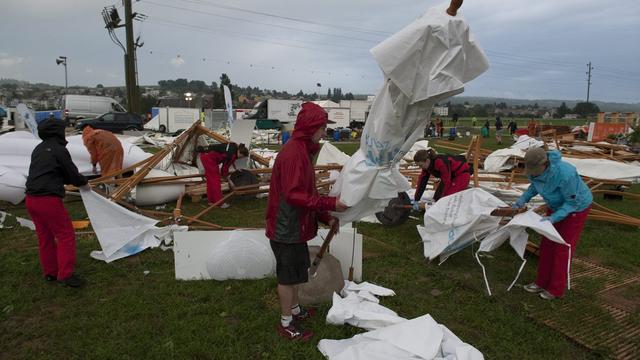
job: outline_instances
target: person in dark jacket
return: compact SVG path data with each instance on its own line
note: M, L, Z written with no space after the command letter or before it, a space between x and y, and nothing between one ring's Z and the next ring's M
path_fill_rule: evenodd
M502 144L502 143L503 124L499 116L496 116L495 124L496 132L496 139L498 144Z
M427 150L418 150L414 156L414 160L422 169L415 192L413 204L415 210L418 210L419 202L426 188L426 186L431 175L438 177L440 181L433 197L434 201L438 201L441 198L467 189L470 181L470 169L466 160L461 156L453 156L446 154L438 155L433 149Z
M338 226L337 219L330 215L329 211L345 211L347 207L338 198L319 195L316 188L315 173L311 159L320 149L319 140L325 136L328 116L325 110L313 103L308 102L303 104L297 118L292 136L277 155L272 171L266 217L266 235L269 239L276 261L277 288L281 309L281 320L277 327L278 334L288 339L308 341L312 336L312 332L301 327L299 322L313 315L313 311L301 308L298 303L298 290L297 285L308 281L308 270L310 263L307 242L317 236L318 220L330 226Z
M32 154L26 185L26 207L35 225L38 238L40 260L45 280L50 281L57 281L64 286L79 287L83 285L84 281L74 274L76 258L76 248L75 233L69 216L63 204L65 193L64 185L68 184L89 189L86 178L79 173L66 147L64 122L50 119L38 125L38 135L43 141L36 146Z

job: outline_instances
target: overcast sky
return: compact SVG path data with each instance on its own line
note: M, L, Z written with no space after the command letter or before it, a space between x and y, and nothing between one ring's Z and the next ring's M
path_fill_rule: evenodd
M381 73L369 52L371 47L411 22L430 7L444 2L428 0L326 0L322 1L300 0L235 0L134 0L134 10L148 16L145 22L134 22L135 33L141 35L144 46L137 51L140 84L157 84L157 80L181 78L214 81L224 72L238 85L282 90L326 93L328 88L341 87L344 92L374 94L382 83ZM586 0L465 0L461 12L491 62L491 69L468 85L464 95L536 99L585 99L587 62L591 61L594 66L591 91L591 100L640 102L640 1ZM122 18L124 10L119 0L2 0L0 23L0 77L64 85L64 70L54 62L58 55L68 56L69 85L124 85L123 51L109 39L100 12L104 6L116 5ZM116 34L124 43L124 29L117 29Z

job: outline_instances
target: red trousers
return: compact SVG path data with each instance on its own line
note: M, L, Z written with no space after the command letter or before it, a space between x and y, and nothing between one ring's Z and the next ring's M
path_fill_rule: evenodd
M224 160L224 154L213 152L200 153L200 159L205 170L206 183L207 187L207 196L208 202L212 204L222 199L221 180L221 176L219 166Z
M40 261L44 275L56 276L60 280L65 279L73 274L76 260L76 248L75 233L69 216L63 204L62 198L55 196L33 196L27 195L25 201L27 209L35 225L39 246L39 253Z
M456 193L467 189L470 181L470 176L469 172L465 172L454 177L450 186L443 194L443 198L445 196L451 195Z
M567 285L569 258L569 248L564 245L556 243L542 236L539 250L540 250L539 260L537 272L536 284L556 297L561 297L564 295ZM582 211L569 214L565 219L553 225L565 241L571 248L571 256L573 257L576 248L588 214L592 206ZM552 214L548 210L547 215Z

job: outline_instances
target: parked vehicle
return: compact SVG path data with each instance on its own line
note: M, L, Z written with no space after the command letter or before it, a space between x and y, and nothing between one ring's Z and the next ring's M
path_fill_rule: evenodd
M109 112L96 117L98 118L78 120L75 126L76 130L82 130L85 126L89 125L93 128L107 130L113 132L121 132L125 130L143 130L143 117L138 114L123 112Z
M62 115L68 125L75 125L78 119L94 118L108 112L126 112L126 110L115 100L111 98L102 96L76 95L63 95L61 99L60 106L63 112Z
M158 108L154 107L152 110L152 119L144 124L144 129L164 132L173 133L179 130L187 130L192 124L200 119L200 110L196 108L171 108L167 107L163 108Z
M257 119L259 124L263 120L277 120L285 126L288 130L293 129L299 111L301 110L302 100L285 100L269 99L264 101L263 101L256 104L251 112L244 116L245 119Z

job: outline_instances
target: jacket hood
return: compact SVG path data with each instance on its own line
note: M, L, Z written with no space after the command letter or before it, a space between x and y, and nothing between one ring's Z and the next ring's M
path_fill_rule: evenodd
M304 142L307 148L308 153L315 154L320 151L320 145L315 143L311 139L312 135L320 128L326 125L328 120L328 114L323 108L316 104L310 102L302 103L302 109L298 114L291 139L294 140L298 139Z
M64 122L58 120L52 119L48 119L38 124L38 133L39 137L43 140L52 138L59 141L60 143L65 144L67 143L65 136L65 126Z
M297 117L292 138L302 138L306 137L310 138L316 131L327 123L328 119L328 114L323 108L316 104L310 102L302 103L302 108Z

